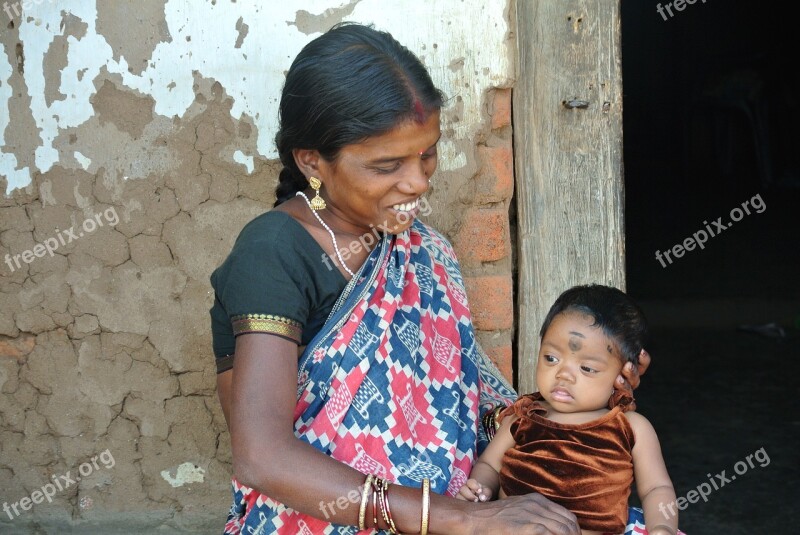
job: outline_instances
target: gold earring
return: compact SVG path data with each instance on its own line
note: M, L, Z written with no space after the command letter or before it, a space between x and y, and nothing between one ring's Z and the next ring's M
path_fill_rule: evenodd
M312 188L315 192L315 197L310 201L311 209L315 211L322 210L326 208L326 204L323 198L320 196L319 191L322 185L321 181L317 178L313 176L309 178L309 182Z

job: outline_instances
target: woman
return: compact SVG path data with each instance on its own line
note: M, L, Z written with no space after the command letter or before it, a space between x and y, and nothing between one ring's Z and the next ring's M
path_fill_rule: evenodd
M235 500L224 533L351 533L370 528L407 533L494 533L580 533L574 515L536 494L482 505L454 499L486 437L479 423L481 416L511 403L517 397L476 344L460 272L451 247L438 233L415 219L437 163L441 95L418 59L389 35L357 24L339 25L307 44L291 65L282 94L277 144L283 166L274 209L250 222L240 234L229 257L211 277L217 298L211 311L220 398L232 438ZM633 384L638 382L637 369L626 374Z

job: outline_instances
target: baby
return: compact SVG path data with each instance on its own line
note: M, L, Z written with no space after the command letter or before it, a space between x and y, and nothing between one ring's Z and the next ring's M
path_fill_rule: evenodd
M638 361L648 330L643 314L630 298L618 289L599 285L575 286L564 292L551 307L540 331L541 343L536 372L537 393L523 396L499 415L500 425L494 438L475 464L470 477L458 494L461 499L479 501L537 492L571 510L577 516L583 535L625 532L630 490L634 478L643 507L646 526L650 535L676 535L678 518L659 513L659 503L673 503L676 495L665 465L656 433L647 419L630 409L632 398L613 385L624 364Z

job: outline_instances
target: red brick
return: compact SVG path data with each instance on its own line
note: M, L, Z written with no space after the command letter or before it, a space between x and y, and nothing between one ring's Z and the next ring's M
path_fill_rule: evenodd
M478 152L483 162L483 167L478 179L476 202L500 202L510 199L513 193L514 184L513 163L513 153L511 143L506 141L503 145L494 147L483 146L479 148Z
M466 277L464 279L474 326L478 330L492 331L510 329L513 324L513 298L512 281L510 275L494 275L488 276Z
M496 89L493 96L491 114L491 128L492 130L511 125L511 88Z
M509 383L513 384L513 374L512 351L511 345L503 345L505 346L485 347L484 350L491 360L497 367Z
M454 246L459 259L465 265L496 261L504 258L510 254L510 239L508 215L507 210L494 208L488 209L471 209L466 214L461 227L454 239Z

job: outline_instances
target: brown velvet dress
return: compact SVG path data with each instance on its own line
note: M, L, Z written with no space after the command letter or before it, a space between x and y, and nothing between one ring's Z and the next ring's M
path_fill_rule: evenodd
M536 413L546 413L539 393L522 396L500 416L514 413L519 417L510 427L516 443L504 456L500 473L500 485L506 495L511 496L537 492L570 510L576 515L582 529L618 534L624 532L628 515L628 500L633 479L632 449L634 445L634 433L624 413L629 400L617 405L601 418L585 423L575 425L556 423Z

